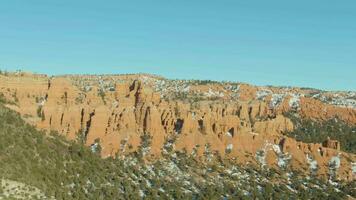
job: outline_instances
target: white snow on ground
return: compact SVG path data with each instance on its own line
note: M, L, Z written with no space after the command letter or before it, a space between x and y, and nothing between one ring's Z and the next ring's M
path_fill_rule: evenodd
M266 152L263 150L259 150L261 151L257 151L255 156L257 161L261 164L262 167L266 166L266 159L265 161L266 156Z
M340 168L341 161L340 160L340 154L336 155L338 156L334 156L330 159L329 164L329 169L330 181L332 181L332 177L335 177L338 169Z
M224 97L224 94L219 91L214 91L210 88L209 87L209 91L205 93L204 94L208 97Z
M278 106L282 103L283 99L289 95L291 97L288 103L289 103L289 106L294 109L298 109L300 106L300 97L304 95L297 93L286 92L284 93L273 93L271 90L267 89L262 89L256 92L256 99L261 100L265 100L266 96L271 95L272 95L271 101L269 106L272 108L274 108Z
M337 98L333 98L331 102L331 104L343 107L354 108L355 110L356 106L356 100L354 99Z
M333 94L330 98L330 94L319 93L312 95L312 98L317 99L325 103L341 107L356 109L356 92L353 92L349 91L351 92L341 93L337 93Z
M352 163L351 162L351 166L353 174L356 174L356 162Z
M96 152L99 145L98 143L95 143L91 145L90 148L93 153L95 153Z
M341 163L340 158L339 156L341 156L339 155L337 156L333 156L329 162L329 164L335 165L333 166L336 170L337 169L339 168Z
M291 97L289 101L289 106L294 109L298 109L300 106L300 96L297 94L291 94L290 93Z
M278 107L276 106L280 105L280 102L281 104L286 94L272 94L271 102L270 103L270 107L273 108Z
M229 131L225 133L227 136L232 137L232 135Z
M273 144L272 144L267 141L265 141L265 145L264 146L261 150L257 151L255 156L256 156L257 161L261 164L262 167L266 166L266 157L267 151L272 150L273 150Z
M318 168L318 164L316 160L313 160L313 157L308 154L307 153L306 158L307 162L309 165L310 170L317 170Z
M256 99L260 100L264 100L264 98L270 94L272 94L272 91L267 89L263 89L256 92Z
M233 144L228 144L226 148L226 150L227 150L231 151L233 148Z
M277 163L280 168L288 167L287 166L288 164L291 159L291 155L287 154L279 154L278 157L278 161Z
M328 181L331 185L336 186L338 186L338 183L333 181L330 179Z
M292 156L287 153L284 154L281 150L279 145L274 144L273 146L272 144L272 147L274 151L277 155L278 156L278 160L277 165L281 168L286 167L288 164L291 158L291 157Z
M273 145L272 146L273 150L278 154L280 154L281 153L280 146L275 144Z
M283 168L287 166L292 156L287 153L283 153L281 150L279 145L273 144L266 141L264 146L261 150L257 151L255 156L257 161L261 164L262 167L266 166L266 155L268 151L274 151L278 157L277 158L277 165L281 168Z
M228 85L223 88L226 90L228 90L235 93L239 92L240 88L240 85Z
M190 90L190 86L186 86L188 87L184 87L182 91L185 92L189 92Z
M288 185L285 186L291 191L295 193L297 193L297 191Z
M139 195L142 199L145 195L145 193L141 190L139 190Z

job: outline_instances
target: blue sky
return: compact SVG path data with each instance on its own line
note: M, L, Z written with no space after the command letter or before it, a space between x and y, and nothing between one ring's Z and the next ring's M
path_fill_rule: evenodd
M288 1L283 0L257 1L224 0L214 1L207 0L177 1L162 0L142 1L134 1L108 0L104 1L64 0L59 1L37 0L1 0L0 5L0 69L13 70L19 69L50 74L79 73L129 73L144 72L158 74L171 78L187 78L240 81L260 85L280 85L305 86L331 90L356 90L356 1L352 0L311 0Z

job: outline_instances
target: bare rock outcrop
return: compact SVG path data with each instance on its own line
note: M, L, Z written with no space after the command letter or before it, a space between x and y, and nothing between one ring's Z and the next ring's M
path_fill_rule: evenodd
M340 151L340 142L329 140L322 144L308 144L284 137L283 133L294 130L294 126L291 120L282 114L293 110L302 116L317 120L325 120L335 117L356 125L356 111L351 108L343 108L324 104L318 100L289 94L283 95L280 90L275 89L262 94L257 87L242 84L238 87L215 84L201 86L197 85L186 85L182 88L190 95L199 95L200 101L188 101L184 99L172 99L166 97L176 85L171 86L160 79L143 78L138 75L108 76L85 76L79 77L73 76L53 77L28 75L24 76L0 76L0 91L8 99L17 102L11 108L19 112L29 122L41 129L57 131L68 138L74 140L82 139L89 146L99 140L102 147L101 155L105 157L128 153L137 150L142 143L142 135L149 135L151 146L148 153L153 157L159 157L168 141L172 142L175 149L199 156L203 156L208 149L212 152L217 152L223 156L235 158L241 163L251 163L279 168L288 167L302 170L308 173L312 171L322 176L326 176L330 172L328 167L332 159L337 161L337 171L341 178L349 180L353 178L350 160L355 162L355 155L345 153ZM166 88L157 88L157 85L162 86ZM260 98L256 99L258 91Z

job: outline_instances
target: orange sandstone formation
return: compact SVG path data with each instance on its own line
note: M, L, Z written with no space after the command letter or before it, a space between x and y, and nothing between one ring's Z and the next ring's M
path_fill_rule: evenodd
M0 92L17 105L7 105L17 111L30 123L41 129L54 130L72 140L83 137L87 145L91 145L100 140L102 157L106 157L135 151L142 144L141 135L148 134L151 138L151 144L150 155L159 158L167 142L177 150L182 150L202 156L208 150L232 158L236 158L239 163L251 163L278 168L289 167L309 173L313 172L316 168L319 175L326 176L329 172L330 162L336 162L337 174L341 179L350 180L355 179L355 173L352 169L352 163L356 161L356 155L340 152L340 144L336 141L329 140L322 144L306 144L284 136L283 132L292 131L294 126L291 120L281 114L291 111L297 112L300 116L318 120L324 120L336 117L349 123L356 124L356 110L323 103L319 100L306 96L308 91L304 93L301 89L263 88L242 84L226 84L210 83L202 85L187 81L172 81L150 75L70 76L48 77L43 75L21 74L13 74L8 76L0 75Z

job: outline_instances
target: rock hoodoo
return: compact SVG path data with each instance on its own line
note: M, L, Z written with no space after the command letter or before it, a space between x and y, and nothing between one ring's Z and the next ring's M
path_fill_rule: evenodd
M309 144L298 142L291 138L286 138L283 133L294 130L293 122L283 114L287 112L293 112L303 117L318 120L324 120L336 117L351 124L356 124L356 111L354 107L328 104L312 96L312 91L298 89L272 88L255 87L247 84L231 83L214 83L198 81L174 81L150 75L82 76L69 76L49 77L42 75L19 74L6 76L0 75L0 91L8 100L16 103L7 106L17 111L30 123L41 129L57 131L72 140L80 138L89 146L99 141L102 148L101 155L105 157L128 153L137 150L142 143L142 135L149 135L151 142L149 154L153 157L159 157L168 141L177 150L183 150L189 153L195 152L199 156L203 156L208 145L211 152L217 152L223 156L238 158L238 162L244 163L249 162L258 165L266 165L277 168L286 163L295 168L299 167L308 172L307 166L311 159L316 161L320 167L319 174L326 175L328 163L332 157L339 156L342 164L339 170L339 176L350 181L353 177L350 160L356 161L355 155L340 152L340 143L329 139L321 144Z

